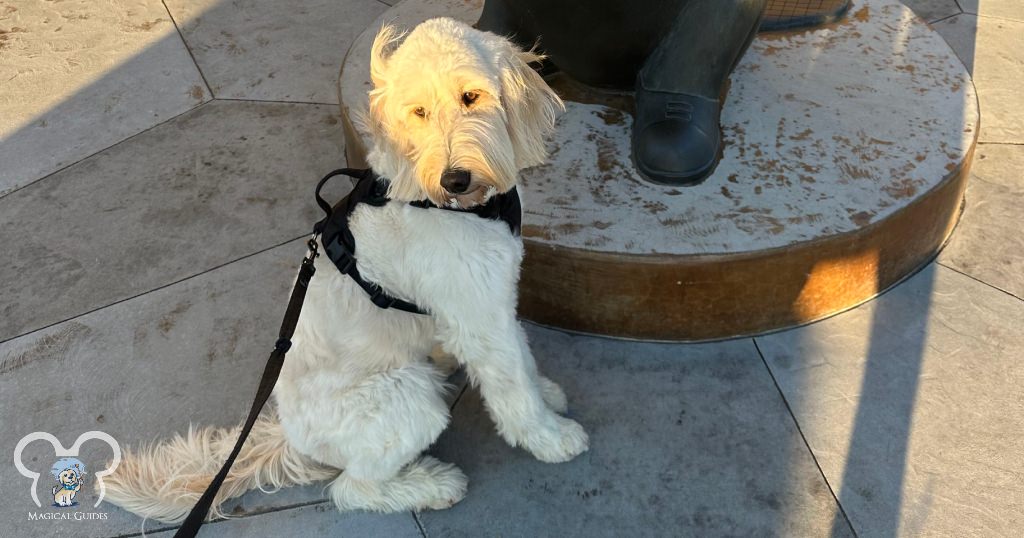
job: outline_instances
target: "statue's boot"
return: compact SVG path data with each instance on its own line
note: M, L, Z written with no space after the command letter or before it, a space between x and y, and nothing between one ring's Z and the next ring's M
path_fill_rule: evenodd
M638 80L636 92L637 107L633 131L633 148L635 165L644 177L656 182L679 185L690 185L697 184L711 173L716 166L721 145L721 135L719 125L720 106L717 100L699 96L645 89Z
M677 185L693 185L699 183L715 170L721 151L721 134L719 122L723 89L730 73L755 36L766 0L691 0L678 15L671 30L658 47L647 59L637 78L636 91L636 111L633 129L633 161L643 176L654 182Z

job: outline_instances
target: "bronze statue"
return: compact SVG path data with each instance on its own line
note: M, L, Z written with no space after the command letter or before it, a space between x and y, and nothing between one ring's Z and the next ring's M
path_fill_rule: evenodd
M527 49L538 42L554 67L583 84L618 89L635 89L635 110L632 141L634 165L643 176L655 182L679 185L697 184L713 172L721 150L720 104L728 77L757 32L768 0L487 0L477 27L511 37ZM783 17L776 27L794 26L795 17Z

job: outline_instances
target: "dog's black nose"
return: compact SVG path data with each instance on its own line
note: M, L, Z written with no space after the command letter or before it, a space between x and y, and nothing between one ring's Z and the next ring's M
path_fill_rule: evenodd
M469 188L471 181L471 174L468 170L458 169L448 169L441 175L441 184L444 189L450 193L455 194L463 193Z

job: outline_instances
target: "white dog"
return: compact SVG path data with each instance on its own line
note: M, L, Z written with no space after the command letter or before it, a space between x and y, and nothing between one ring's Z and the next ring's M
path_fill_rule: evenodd
M449 421L444 380L457 358L481 392L499 434L512 446L521 446L544 462L566 462L588 449L588 438L580 424L557 414L566 410L566 399L559 386L539 374L515 312L522 244L505 223L459 212L415 207L403 202L427 199L438 205L471 207L515 186L519 170L545 160L544 135L552 129L561 101L528 64L540 57L516 48L507 40L446 18L423 22L405 37L385 26L372 46L369 127L375 139L367 160L378 174L389 179L392 202L378 208L361 203L349 218L361 274L391 294L429 310L430 316L374 307L365 292L327 262L319 262L283 371L274 391L276 410L260 418L217 498L210 517L220 516L219 503L248 491L330 479L329 494L340 510L395 511L448 508L464 496L468 480L457 467L420 454L438 437ZM107 499L135 513L165 521L178 521L186 515L230 451L239 430L206 428L129 454L106 483Z

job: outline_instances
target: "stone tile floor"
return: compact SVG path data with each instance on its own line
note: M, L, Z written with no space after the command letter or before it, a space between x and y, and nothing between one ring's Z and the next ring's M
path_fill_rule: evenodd
M432 450L465 469L471 480L469 497L449 511L388 515L334 512L318 487L249 494L232 505L235 518L209 524L203 536L734 536L1020 536L1024 520L1024 244L1019 230L1024 206L1024 4L1014 0L917 0L908 3L947 39L974 74L982 106L983 125L961 225L938 261L874 301L823 322L781 333L720 343L681 345L613 341L528 328L540 365L568 391L573 415L592 433L591 451L567 465L544 465L499 440L472 389L453 393L453 424ZM28 431L47 430L65 442L93 428L131 444L187 428L188 423L233 424L243 415L252 392L315 207L308 196L311 178L344 162L333 85L347 44L388 6L375 0L307 0L288 5L266 0L71 0L61 3L0 1L0 312L0 448L8 454ZM30 521L26 481L9 465L0 465L7 500L0 509L0 536L170 536L170 528L106 505L104 520ZM44 465L54 456L27 451L26 461ZM103 455L87 445L81 459Z

